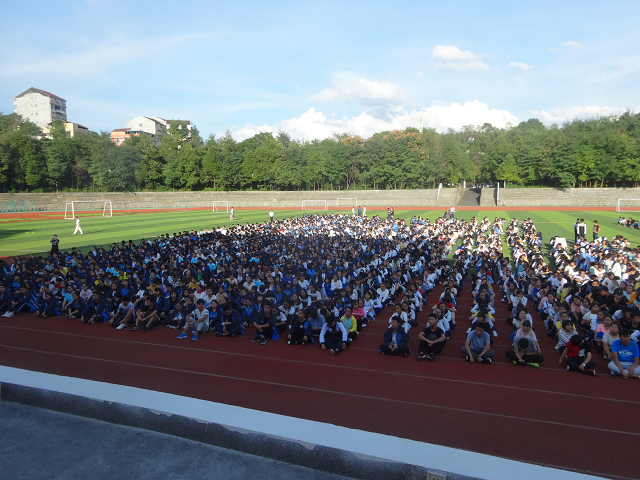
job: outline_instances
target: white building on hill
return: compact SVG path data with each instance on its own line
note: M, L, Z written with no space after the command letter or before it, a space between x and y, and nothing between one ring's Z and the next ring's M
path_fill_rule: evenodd
M51 93L32 87L13 98L13 102L15 107L14 113L21 115L24 119L32 122L42 129L46 129L54 120L60 120L67 123L67 113L66 100Z

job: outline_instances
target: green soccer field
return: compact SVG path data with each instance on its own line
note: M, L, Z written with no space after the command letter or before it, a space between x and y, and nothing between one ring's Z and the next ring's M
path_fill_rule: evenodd
M61 252L76 247L85 253L94 245L108 246L113 242L132 240L137 243L141 238L151 239L162 234L216 227L233 223L251 223L268 221L269 209L261 210L237 210L235 222L230 222L228 213L213 213L207 210L126 214L105 217L89 216L82 218L83 235L72 236L75 225L74 220L65 220L52 215L50 220L17 221L16 214L0 215L0 238L0 256L27 255L33 253L38 255L46 253L50 247L49 241L55 232L59 237ZM467 219L486 216L492 220L497 217L524 219L529 217L542 232L546 252L548 248L548 240L555 235L565 237L569 242L573 242L573 225L576 218L584 218L589 228L587 238L591 238L592 220L598 220L601 226L601 235L610 239L616 235L626 236L633 246L640 245L640 231L617 225L618 212L594 211L495 211L469 210L456 212L456 216ZM442 210L406 210L396 209L396 217L408 219L415 215L433 219L442 214ZM281 219L302 215L301 210L275 210L275 219ZM383 210L369 210L369 216L376 213L387 215Z

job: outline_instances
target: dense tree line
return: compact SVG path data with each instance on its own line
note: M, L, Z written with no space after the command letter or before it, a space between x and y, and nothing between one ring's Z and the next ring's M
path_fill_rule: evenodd
M466 127L441 134L427 129L421 133L414 128L378 133L367 139L355 135L341 134L325 140L297 141L281 130L278 134L261 133L241 142L235 141L229 131L219 138L202 139L196 127L189 131L179 122L173 123L157 148L145 134L127 139L120 147L111 142L107 133L69 138L62 123L55 123L47 137L43 137L38 127L15 114L0 115L0 182L5 192L88 191L245 190L290 190L432 188L441 182L446 184L505 181L511 186L637 186L640 180L640 114L628 112L618 117L599 117L545 127L538 119L530 119L515 127L497 128L489 124Z

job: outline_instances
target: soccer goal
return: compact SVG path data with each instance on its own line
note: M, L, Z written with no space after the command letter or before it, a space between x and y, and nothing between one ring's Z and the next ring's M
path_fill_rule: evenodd
M65 219L74 219L76 215L81 214L85 216L91 215L96 216L107 216L111 217L113 216L111 200L97 200L93 201L73 201L65 204Z
M223 212L229 212L229 206L228 201L213 201L213 206L212 204L213 209L213 213L225 211Z
M358 205L357 198L337 198L337 199L336 203L337 207L344 206L356 206Z
M640 212L640 197L635 199L618 199L617 202L616 211L621 212Z
M327 210L327 201L325 200L303 200L302 203L302 210Z

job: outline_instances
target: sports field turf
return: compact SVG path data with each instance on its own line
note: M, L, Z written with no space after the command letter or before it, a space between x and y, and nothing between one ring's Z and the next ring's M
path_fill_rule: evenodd
M230 222L228 213L213 213L209 210L125 214L108 217L91 216L81 217L84 235L72 235L76 222L51 215L49 219L17 221L19 216L15 214L0 215L0 256L43 254L50 249L49 241L55 232L60 240L60 250L65 251L75 247L86 253L94 244L107 246L114 242L133 240L136 244L142 238L151 239L165 233L172 234L179 231L217 227L234 223L250 223L268 221L268 210L236 210L236 222ZM456 212L456 216L467 219L488 216L491 220L495 217L514 218L521 220L529 217L542 232L546 254L549 239L554 236L562 236L573 242L573 225L576 218L584 218L589 228L588 238L591 238L592 220L598 220L601 226L601 235L610 239L616 235L624 235L633 246L640 245L640 230L635 230L617 225L618 212L604 211L591 212L587 211L499 211L465 210ZM410 219L414 215L432 220L442 214L442 210L406 210L396 209L396 218ZM276 210L275 215L276 220L302 215L301 210ZM384 210L368 210L369 217L375 214L386 215Z

